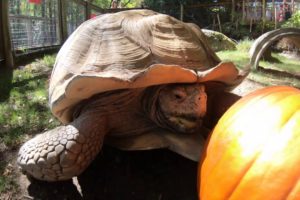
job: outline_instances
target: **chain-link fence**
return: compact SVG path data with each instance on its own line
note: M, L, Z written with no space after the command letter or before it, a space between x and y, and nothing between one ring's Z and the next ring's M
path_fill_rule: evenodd
M7 41L6 49L0 49L0 62L4 61L13 65L14 62L17 62L24 58L25 55L33 53L37 53L39 54L49 50L52 51L60 47L70 34L82 23L87 20L103 13L117 12L123 10L129 10L121 8L113 9L103 9L98 6L99 1L75 0L10 0L4 1L0 0L0 8L1 10L5 9L5 13L6 20L1 20L0 34L3 32L6 35L0 35L0 39L0 43ZM6 53L10 55L8 59Z
M68 35L70 35L80 24L86 20L86 13L85 6L77 2L69 1L68 1L66 5L67 9L67 30Z
M15 55L19 55L41 50L41 48L46 49L61 44L81 23L90 18L92 18L104 12L102 9L84 0L12 0L8 0L9 14L9 25L13 51L14 51Z
M18 54L33 51L38 48L47 47L60 44L60 39L58 17L58 0L45 0L41 1L35 0L9 0L9 21L12 44L14 51Z

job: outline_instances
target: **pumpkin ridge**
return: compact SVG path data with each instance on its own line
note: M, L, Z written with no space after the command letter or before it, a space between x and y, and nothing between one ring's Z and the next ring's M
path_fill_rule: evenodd
M245 168L242 173L236 174L235 175L235 183L229 188L228 189L228 194L227 194L221 198L226 199L230 199L234 193L234 192L238 187L249 170L254 164L258 157L261 152L262 151L260 151L256 153L256 155L250 160L249 160L247 164L244 168ZM226 154L230 155L230 153L227 153L230 149L223 151L223 155L222 157L220 162L220 160L211 167L209 174L214 174L214 171L219 169L222 164L222 160L225 159L225 160L228 158L224 158ZM209 182L205 182L205 185L201 186L204 188L209 187L210 183ZM235 142L233 141L231 141L229 146L233 143ZM206 162L207 161L204 161L204 166ZM209 143L208 146L210 146ZM208 151L210 151L209 149Z
M286 199L289 199L289 197L292 193L298 184L300 184L300 173L297 178L296 177L294 182L293 180L293 184L289 184L293 186L289 188L291 189L288 191L287 192L285 196ZM300 110L299 110L293 113L293 114L289 119L289 120L294 117L299 115L298 119L299 118L300 120ZM297 136L300 137L300 134ZM300 109L300 107L298 108ZM295 140L295 137L294 138Z
M297 190L297 186L298 188L298 192L299 191L300 181L300 173L296 179L295 177L294 185L293 183L291 188L288 192L286 196L286 198L287 200L290 199L290 195L292 195L295 189L296 190ZM294 113L296 114L293 115L299 115L299 117L298 117L300 121L300 110ZM299 135L298 138L300 135L300 133ZM297 191L295 191L296 193ZM293 198L292 196L291 198Z
M238 187L242 182L242 180L243 180L245 176L252 167L256 161L258 159L256 158L260 156L258 155L262 152L258 152L257 155L254 156L254 157L247 166L245 170L240 175L239 173L239 177L236 181L236 185L235 183L234 186L233 186L231 191L225 199L231 199L234 194L234 193Z
M286 197L284 198L288 200L290 196L298 184L299 183L300 183L299 179L300 181L300 173L297 178L296 177L294 182L293 180L293 184L290 184L291 186L289 190L288 190L284 196Z
M296 105L292 106L295 108L293 109L299 109L300 111L300 94L296 95L290 96L285 96L277 102L278 105L277 106L281 107L280 103L285 104L284 100L288 99L292 99L292 100L296 97L294 96L299 96L298 106L294 106ZM281 129L280 127L280 132L282 128L283 129L285 126L282 127L283 123L284 124L286 125L289 120L293 117L294 117L295 114L297 114L297 112L295 112L291 110L290 109L290 113L287 117L286 115L285 121L284 119L280 125Z

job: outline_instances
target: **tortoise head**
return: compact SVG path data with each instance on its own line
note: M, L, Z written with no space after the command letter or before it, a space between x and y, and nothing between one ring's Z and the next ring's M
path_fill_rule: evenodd
M198 84L172 84L162 88L159 94L158 99L160 110L165 117L166 122L169 127L180 132L187 133L193 132L199 128L202 124L202 119L206 113L206 106L207 94L206 96L204 85Z

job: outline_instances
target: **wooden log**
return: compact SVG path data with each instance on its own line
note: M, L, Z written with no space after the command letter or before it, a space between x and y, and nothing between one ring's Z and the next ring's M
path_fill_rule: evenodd
M234 22L235 16L235 3L236 5L235 0L232 0L232 4L231 17L231 22Z

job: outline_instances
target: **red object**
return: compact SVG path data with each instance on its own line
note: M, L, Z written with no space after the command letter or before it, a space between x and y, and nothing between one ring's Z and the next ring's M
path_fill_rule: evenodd
M90 19L94 18L98 15L92 13L91 15L90 13Z
M37 4L41 4L41 1L43 0L28 0L29 3Z

